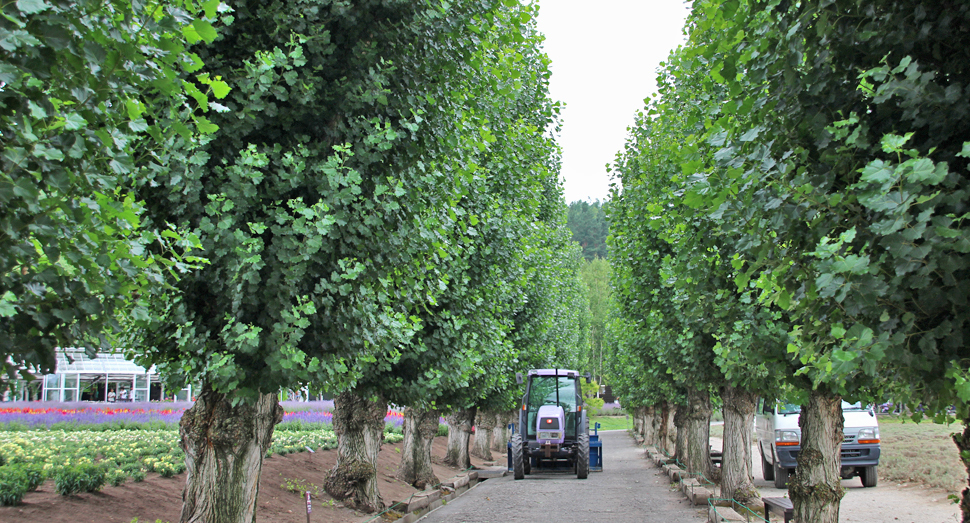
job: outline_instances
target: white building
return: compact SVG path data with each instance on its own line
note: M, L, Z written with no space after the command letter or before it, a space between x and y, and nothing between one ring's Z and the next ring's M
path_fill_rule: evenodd
M15 385L13 394L5 395L5 399L24 401L34 400L71 402L76 401L139 401L160 400L173 395L166 392L153 366L147 369L128 360L120 353L98 353L95 358L89 358L83 349L65 348L56 351L56 370L54 374L40 376L39 380L31 382L20 380ZM193 398L191 385L175 394L177 400L189 400Z

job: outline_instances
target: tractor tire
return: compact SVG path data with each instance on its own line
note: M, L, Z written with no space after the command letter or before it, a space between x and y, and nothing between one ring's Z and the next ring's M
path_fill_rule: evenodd
M524 454L524 473L527 475L531 475L532 471L532 467L531 466L532 460L530 456Z
M774 471L773 464L769 463L765 458L763 451L758 450L761 456L762 469L763 473L763 478L767 481L774 481Z
M523 445L521 433L514 433L511 438L511 447L513 471L514 480L519 480L524 478L523 449Z
M580 433L577 438L576 467L577 479L586 479L589 472L590 458L589 435L585 433Z

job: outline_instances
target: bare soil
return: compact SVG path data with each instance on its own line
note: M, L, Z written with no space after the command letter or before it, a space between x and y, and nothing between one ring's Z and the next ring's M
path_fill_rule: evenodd
M145 481L136 483L130 481L118 487L106 486L101 492L67 496L58 495L50 479L35 492L28 493L20 506L0 507L0 522L51 523L130 523L137 518L140 523L177 522L180 518L185 473L167 479L150 472ZM336 450L319 450L313 454L307 452L282 456L276 455L264 460L260 481L256 522L261 523L303 523L307 522L305 493L288 491L285 484L303 483L313 493L310 521L317 523L361 523L375 518L376 514L365 514L345 508L325 493L322 486L328 472L336 463ZM381 480L380 492L386 505L393 501L407 500L417 490L393 477L400 462L402 443L383 445L379 454L378 473ZM445 454L447 437L437 437L433 447L434 472L442 482L463 472L441 463ZM493 456L500 465L505 462L505 454L493 451ZM485 462L472 456L473 466L483 466Z

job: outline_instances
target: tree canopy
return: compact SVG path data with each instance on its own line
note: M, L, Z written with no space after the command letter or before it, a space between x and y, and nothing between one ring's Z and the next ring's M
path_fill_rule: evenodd
M591 203L584 201L574 201L568 205L568 225L574 240L579 243L583 250L583 255L586 260L592 260L597 257L602 258L607 258L607 246L606 241L609 230L609 225L606 212L605 205L597 200Z
M226 96L226 83L198 71L203 64L189 46L215 39L219 1L211 0L196 4L179 0L171 2L85 1L66 3L26 0L6 3L0 23L0 133L4 145L0 163L0 367L10 375L22 368L43 373L53 372L55 346L84 346L92 356L97 349L111 347L129 319L147 318L147 289L159 288L198 261L185 253L199 243L165 221L147 222L144 205L132 191L137 180L168 171L168 159L187 155L179 145L216 129L203 111L210 101Z

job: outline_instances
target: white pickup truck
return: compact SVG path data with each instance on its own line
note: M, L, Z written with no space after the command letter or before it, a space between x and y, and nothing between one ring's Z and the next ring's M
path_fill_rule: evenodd
M769 481L773 480L776 488L786 488L790 475L794 471L798 454L800 450L801 432L799 425L800 406L761 399L759 403L755 422L764 478ZM875 487L877 483L877 470L880 454L878 421L872 408L857 403L853 404L843 401L842 406L844 420L843 439L841 450L841 477L846 480L859 475L864 487Z

